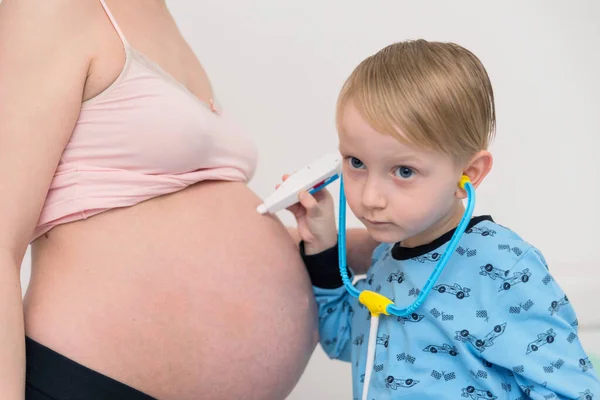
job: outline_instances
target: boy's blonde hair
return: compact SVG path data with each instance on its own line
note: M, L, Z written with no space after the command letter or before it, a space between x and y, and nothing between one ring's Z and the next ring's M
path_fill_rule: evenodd
M345 106L350 100L370 126L379 132L392 135L403 142L443 152L458 162L464 162L478 151L486 149L495 132L495 107L492 87L485 69L479 59L467 49L453 43L430 42L422 40L395 43L388 46L361 62L347 79L338 98L337 111L338 130Z

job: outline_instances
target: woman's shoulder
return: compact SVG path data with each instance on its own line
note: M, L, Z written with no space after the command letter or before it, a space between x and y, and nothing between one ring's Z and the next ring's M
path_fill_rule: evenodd
M96 0L49 0L45 1L31 0L2 0L0 4L0 40L10 40L14 42L18 42L22 45L29 45L34 46L39 43L52 39L60 40L66 44L81 42L87 34L91 34L94 26L93 22L101 18L101 4Z

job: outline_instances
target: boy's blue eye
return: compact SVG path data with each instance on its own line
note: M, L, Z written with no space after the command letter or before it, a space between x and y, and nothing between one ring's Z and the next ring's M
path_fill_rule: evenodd
M399 177L406 179L411 177L414 173L414 172L411 168L403 166L401 166L396 169L396 175Z
M365 165L359 159L354 157L350 157L350 164L352 168L360 169Z

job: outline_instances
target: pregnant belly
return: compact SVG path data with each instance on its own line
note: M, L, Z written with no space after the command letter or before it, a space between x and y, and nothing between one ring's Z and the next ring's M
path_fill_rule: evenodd
M32 277L25 301L26 331L30 337L80 363L162 400L213 399L284 399L299 379L316 344L316 312L309 281L295 245L280 222L274 218L259 215L254 208L261 202L245 185L238 183L202 183L178 193L149 201L130 208L110 211L82 221L58 227L34 244Z

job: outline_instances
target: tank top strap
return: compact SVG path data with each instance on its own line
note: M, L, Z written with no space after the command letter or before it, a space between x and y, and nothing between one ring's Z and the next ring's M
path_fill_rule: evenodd
M124 47L129 47L129 44L126 38L122 32L116 20L110 11L104 0L99 0L101 4L112 24L119 37L123 43Z

